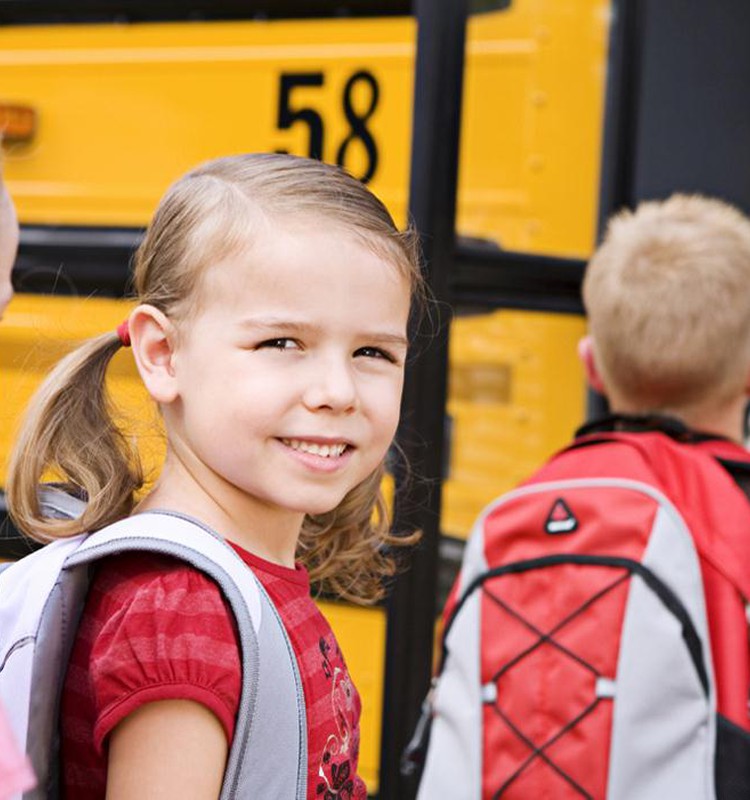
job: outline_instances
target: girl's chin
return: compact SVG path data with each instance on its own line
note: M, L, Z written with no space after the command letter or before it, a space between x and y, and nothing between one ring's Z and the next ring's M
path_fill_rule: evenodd
M317 505L312 507L308 507L302 512L307 516L316 517L325 515L335 510L339 505L343 497L333 504Z
M308 516L321 516L334 511L342 502L347 495L348 491L341 494L329 495L325 497L320 497L310 498L308 503L300 503L300 511Z

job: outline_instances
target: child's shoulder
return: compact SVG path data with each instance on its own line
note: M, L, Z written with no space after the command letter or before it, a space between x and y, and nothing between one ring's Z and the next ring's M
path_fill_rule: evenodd
M143 671L147 665L151 681L163 681L168 674L175 680L175 663L184 672L183 679L190 683L202 669L207 653L223 653L218 662L229 674L239 673L239 649L233 614L216 583L201 571L173 557L147 552L129 552L102 559L90 587L78 633L78 644L86 658L103 665L103 669L116 673L126 665L121 660L136 660Z
M229 627L232 613L218 585L202 571L175 557L157 553L139 551L123 553L105 558L98 564L89 592L86 605L86 616L95 616L104 620L127 619L134 623L142 624L148 621L148 626L153 627L158 619L168 625L179 621L200 624L215 624L220 620L226 620L225 627Z
M89 591L69 664L64 711L72 716L83 713L94 727L98 744L126 716L146 702L165 699L188 699L201 703L217 715L231 742L240 694L241 672L240 651L233 615L216 584L199 570L173 557L140 551L110 556L99 563Z
M97 565L94 584L106 588L116 594L127 594L149 587L160 587L171 590L178 590L182 587L192 586L218 589L214 581L201 570L174 556L144 551L129 551L103 558Z

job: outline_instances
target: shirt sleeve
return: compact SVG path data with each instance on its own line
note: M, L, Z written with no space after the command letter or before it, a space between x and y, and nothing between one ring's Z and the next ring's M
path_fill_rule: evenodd
M146 703L165 699L187 699L200 703L217 716L231 745L240 696L241 672L238 641L233 615L217 585L203 573L175 559L157 554L133 553L107 559L98 571L88 598L79 635L95 634L90 646L89 677L95 710L94 745L100 753L106 737L120 721Z

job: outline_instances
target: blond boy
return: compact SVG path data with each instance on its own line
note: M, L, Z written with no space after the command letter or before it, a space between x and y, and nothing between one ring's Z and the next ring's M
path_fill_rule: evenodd
M608 797L690 799L750 797L750 654L745 603L750 594L750 455L742 443L744 412L750 388L750 220L721 201L678 195L663 202L650 202L615 217L588 267L583 288L590 333L579 345L590 384L608 397L613 415L587 423L571 445L550 459L518 491L497 500L478 519L446 611L441 673L433 692L432 728L419 797Z

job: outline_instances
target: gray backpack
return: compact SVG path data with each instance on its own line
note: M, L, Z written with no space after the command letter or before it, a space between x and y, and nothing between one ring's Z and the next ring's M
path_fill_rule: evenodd
M296 659L280 617L260 582L229 545L197 521L169 512L147 512L124 519L93 534L56 541L0 571L0 698L18 742L24 744L38 781L37 788L25 793L22 800L53 800L60 795L58 718L63 680L89 584L90 565L100 558L128 551L148 551L174 556L203 571L218 584L234 612L241 645L242 681L238 718L220 796L222 800L263 797L305 800L306 794L307 748L304 696ZM41 498L46 515L62 518L79 516L84 504L60 491L45 489Z

